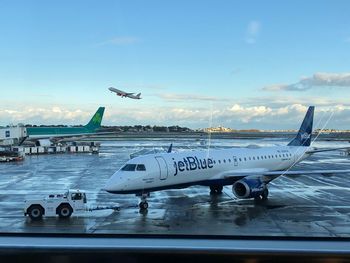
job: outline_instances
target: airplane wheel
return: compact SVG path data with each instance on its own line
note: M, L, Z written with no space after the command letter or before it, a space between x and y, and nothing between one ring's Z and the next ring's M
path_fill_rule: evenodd
M262 198L262 200L267 200L268 198L269 192L267 188L265 188L261 196Z
M148 203L146 202L140 202L139 205L140 210L147 210L148 208Z
M219 185L213 185L215 186L210 186L210 194L221 194L223 189L223 186Z
M71 207L68 205L61 205L58 209L58 214L60 218L69 218L71 216L72 212L73 212Z
M38 220L42 219L43 214L43 210L42 210L41 206L37 205L35 205L31 206L28 210L28 213L29 217L33 220Z

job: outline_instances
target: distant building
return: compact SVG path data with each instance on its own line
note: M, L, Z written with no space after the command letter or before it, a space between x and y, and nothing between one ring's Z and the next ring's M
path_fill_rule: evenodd
M234 132L237 131L230 128L228 128L221 126L217 126L219 127L215 127L205 128L202 130L205 132Z

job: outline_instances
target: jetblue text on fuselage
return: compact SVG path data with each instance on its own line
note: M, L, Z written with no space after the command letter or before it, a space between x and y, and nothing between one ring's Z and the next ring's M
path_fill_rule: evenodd
M213 161L211 158L207 158L203 159L195 157L190 156L188 157L184 157L183 159L176 161L173 157L175 171L174 176L175 176L180 172L192 170L203 169L213 168Z

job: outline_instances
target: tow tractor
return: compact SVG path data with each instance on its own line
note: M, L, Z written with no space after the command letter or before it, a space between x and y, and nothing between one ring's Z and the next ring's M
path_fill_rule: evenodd
M87 208L86 204L87 202L86 194L84 191L76 190L69 190L63 194L51 194L47 197L40 199L26 200L24 208L24 215L27 216L27 215L33 220L40 220L44 215L47 217L56 217L57 215L61 218L69 218L72 214L74 212L92 211L97 210L108 209L119 210L118 206Z

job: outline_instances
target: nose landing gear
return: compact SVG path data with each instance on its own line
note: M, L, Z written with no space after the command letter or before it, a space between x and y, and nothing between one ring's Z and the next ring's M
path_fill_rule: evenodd
M151 196L148 194L150 193L146 193L141 195L141 200L139 204L140 211L145 211L149 208L148 207L147 197Z

